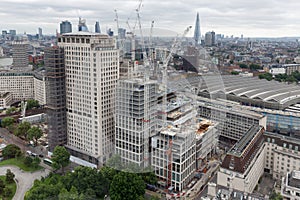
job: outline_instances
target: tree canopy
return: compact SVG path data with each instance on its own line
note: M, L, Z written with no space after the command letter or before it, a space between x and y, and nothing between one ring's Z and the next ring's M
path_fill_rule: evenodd
M64 148L66 147L60 146L56 146L54 150L51 158L53 162L53 166L55 169L59 169L62 168L64 174L64 167L68 166L70 162L70 153Z
M14 133L15 135L19 137L23 137L27 139L28 131L30 130L31 126L31 124L29 122L25 121L21 123L17 126L17 127Z
M136 174L134 173L124 172L120 172L116 175L115 175L111 184L109 192L110 192L110 198L113 200L134 200L138 199L145 194L145 184L142 178Z
M4 159L14 158L20 156L22 154L21 151L20 147L19 147L14 144L10 144L6 146L2 151L2 155Z
M14 121L15 120L11 117L4 117L1 122L1 126L5 128L9 127L9 126L13 125Z
M30 128L27 132L28 136L27 134L27 137L29 140L33 140L36 146L38 142L38 138L39 139L41 138L43 134L41 129L38 127L34 126Z
M70 172L63 176L56 174L51 173L47 178L43 178L35 181L33 187L27 192L25 196L25 200L46 199L61 199L66 200L70 199L82 200L86 200L103 199L104 196L108 194L108 187L109 185L107 181L100 171L88 167L84 167L80 166L75 169L73 173Z
M27 109L31 109L35 107L39 107L39 102L38 101L33 99L29 99L28 101L27 99Z

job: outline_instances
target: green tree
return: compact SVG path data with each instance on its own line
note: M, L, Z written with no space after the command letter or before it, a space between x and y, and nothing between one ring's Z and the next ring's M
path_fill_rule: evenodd
M39 102L37 100L29 99L31 100L27 100L27 109L31 109L35 107L39 107Z
M9 187L5 187L3 190L3 193L4 197L10 197L12 195L12 191Z
M56 146L53 152L52 156L53 166L55 169L59 169L61 168L64 175L64 168L69 165L70 161L70 153L64 148L66 147L60 146Z
M2 194L5 187L5 184L3 180L1 178L0 181L0 194Z
M29 167L30 166L32 165L33 160L30 156L26 156L24 159L24 161L23 161L25 165Z
M2 155L4 159L15 158L15 157L19 157L22 153L20 148L14 144L10 144L6 146L2 151Z
M138 199L145 194L145 184L141 177L134 173L123 172L119 172L114 178L112 182L109 190L110 194L110 198L113 200L134 200Z
M100 173L102 173L102 174L109 182L110 183L111 183L114 177L118 172L117 170L111 167L105 166L104 166L100 169Z
M41 183L37 184L35 183L33 188L29 189L31 190L27 192L24 199L26 200L30 200L47 199L58 199L58 195L61 189L61 187L57 185L53 185L45 183Z
M5 179L6 183L13 183L14 181L15 174L13 172L12 173L10 169L7 169L6 175Z
M65 184L67 189L71 186L73 186L77 188L80 194L84 193L86 193L88 188L92 189L97 197L104 197L104 195L108 193L108 185L109 187L108 180L102 175L103 174L96 169L95 169L87 167L79 167L75 168L74 172L70 174L71 178L70 180L70 184L67 183Z
M239 65L240 68L249 68L247 64L241 63Z
M16 108L12 106L13 107L11 107L6 110L6 114L9 115L12 113L16 112L18 110Z
M14 124L14 119L11 117L4 117L1 122L1 126L5 128L6 128Z
M262 66L261 66L257 64L252 64L254 63L250 64L249 68L254 71L257 70L262 69Z
M238 75L240 73L236 71L232 71L231 74L234 75Z
M36 146L37 146L38 142L39 141L37 140L41 138L43 134L41 129L38 127L34 126L32 127L28 130L28 134L27 137L29 140L33 140Z
M14 134L19 137L23 137L27 139L27 134L31 127L31 124L29 122L25 121L21 123L20 123L17 128Z

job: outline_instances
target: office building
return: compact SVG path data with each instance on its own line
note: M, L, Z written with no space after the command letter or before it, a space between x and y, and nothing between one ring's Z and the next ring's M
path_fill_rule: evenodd
M284 199L295 200L296 200L300 199L300 171L298 171L294 170L290 172L286 174L286 175L283 179L282 177L281 190L281 195L282 195Z
M300 140L295 138L272 133L266 131L265 136L266 149L265 160L265 172L272 174L273 178L280 183L282 178L286 175L286 173L291 171L296 170L300 171Z
M60 34L69 33L73 32L72 31L72 24L68 21L62 21L60 24Z
M52 152L57 145L63 145L67 143L66 117L66 100L65 81L65 77L64 54L63 49L57 47L53 47L45 48L44 52L45 60L45 66L46 74L45 72L46 86L46 90L47 102L46 109L47 107L48 125L48 140L49 150Z
M205 46L212 47L210 46L215 46L216 42L215 32L213 31L211 32L207 32L205 35Z
M196 132L198 129L198 125L196 125L196 117L197 113L193 107L191 99L184 96L176 96L175 98L171 97L167 97L167 120L165 124L162 114L163 116L164 114L158 106L158 109L163 122L158 125L159 129L158 133L151 138L151 163L156 175L160 180L158 184L170 190L181 191L187 187L194 177L196 170Z
M220 141L226 142L229 138L229 140L237 141L242 138L249 128L254 124L259 125L266 127L266 117L260 114L253 112L245 110L234 110L226 107L222 107L215 104L208 105L204 103L200 103L198 112L200 116L210 120L219 122L219 126L220 136L221 137Z
M29 44L25 41L13 41L12 45L13 59L13 67L20 68L24 68L28 66L28 56L29 56L28 52L29 48Z
M235 190L242 191L246 193L252 193L264 171L264 157L265 153L264 142L264 138L263 134L264 132L264 128L260 126L252 126L244 135L229 151L226 155L222 163L217 175L217 184L224 187L229 188L229 190Z
M67 127L67 146L73 155L80 157L90 162L100 165L105 162L112 154L114 149L115 127L114 121L115 107L115 91L119 74L119 57L114 38L96 33L85 32L81 31L76 33L69 33L61 35L58 39L58 46L63 48L65 57L66 93Z
M34 73L33 81L34 87L34 96L33 98L38 101L40 105L45 105L46 103L46 85L44 73L38 72L36 73Z
M117 89L116 108L116 120L115 153L121 156L122 163L127 164L134 163L142 169L150 167L150 138L157 133L157 121L156 117L157 109L157 89L158 85L156 81L151 80L145 81L141 78L134 78L130 79L119 80Z
M96 21L95 26L95 33L101 33L100 25L99 21Z
M88 32L88 28L86 24L86 20L81 18L80 16L79 18L78 29L79 33L81 31Z
M1 92L0 95L0 107L1 109L5 108L9 108L12 103L12 94L9 92Z
M196 165L196 169L199 170L203 170L208 160L212 155L216 153L216 149L218 145L219 132L218 129L218 124L217 122L213 122L209 120L205 119L201 119L201 120L198 124L198 128L196 132L196 160L197 158Z
M118 31L118 39L125 39L126 37L126 29L122 28L119 28Z
M17 101L21 101L27 99L33 99L34 97L34 86L33 75L32 73L20 72L2 72L4 73L0 73L0 93L4 93L8 92L12 94L12 100L13 102Z
M39 27L38 30L38 39L41 40L43 39L42 28Z
M9 34L10 33L12 37L16 36L16 30L9 30Z
M200 24L199 13L197 13L195 25L194 36L195 45L199 45L201 43L201 39Z

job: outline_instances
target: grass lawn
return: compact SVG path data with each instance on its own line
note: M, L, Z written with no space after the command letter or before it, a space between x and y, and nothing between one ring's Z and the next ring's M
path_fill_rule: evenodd
M15 182L8 184L5 182L5 176L0 176L0 179L3 180L3 181L5 185L5 187L7 187L11 189L12 193L12 195L6 198L2 196L4 195L2 194L0 194L0 198L3 199L11 200L15 194L16 190L16 184Z
M12 165L16 166L25 171L32 172L37 171L43 169L43 167L39 166L38 167L38 168L29 167L24 164L22 158L11 158L13 159L4 160L0 162L0 168L1 166Z

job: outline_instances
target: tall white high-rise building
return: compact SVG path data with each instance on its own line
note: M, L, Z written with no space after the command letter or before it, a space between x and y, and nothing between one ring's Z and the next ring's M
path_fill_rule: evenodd
M82 32L76 33L66 33L58 38L58 45L64 49L65 59L66 91L67 133L67 148L71 150L72 154L93 163L100 165L108 159L113 151L114 147L114 123L115 101L115 90L119 74L119 54L116 48L116 44L114 39L108 36L97 33Z

